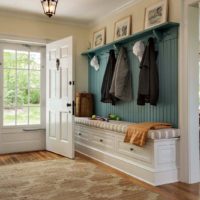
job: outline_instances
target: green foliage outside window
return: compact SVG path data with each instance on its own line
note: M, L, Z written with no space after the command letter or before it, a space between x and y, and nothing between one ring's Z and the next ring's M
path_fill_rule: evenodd
M40 63L40 53L34 52L21 51L9 50L3 50L3 82L4 90L3 94L4 98L4 105L3 124L7 126L20 125L28 125L40 124Z
M4 107L12 107L16 105L17 102L17 106L21 107L28 104L28 103L33 104L39 104L40 102L40 71L33 71L36 69L40 69L40 63L38 63L34 56L30 56L30 61L27 52L23 52L17 53L17 63L15 57L15 52L9 51L5 51L4 54L4 88L5 86L4 93ZM28 80L30 80L30 84L28 87ZM28 66L33 69L29 69L29 73L28 70ZM16 93L17 95L17 99L15 99ZM27 89L30 88L30 90Z

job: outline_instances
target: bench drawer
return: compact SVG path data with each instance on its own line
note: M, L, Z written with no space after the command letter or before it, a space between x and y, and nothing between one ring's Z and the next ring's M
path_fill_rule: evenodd
M115 137L110 135L104 134L99 134L95 133L94 135L94 132L91 136L91 142L92 146L99 148L106 151L109 150L115 150Z
M117 137L116 142L116 151L121 155L126 158L130 159L131 158L139 160L144 162L151 163L152 163L153 157L152 159L153 151L153 146L148 144L145 145L145 147L139 147L131 144L125 143L123 142L124 138L122 137Z
M77 126L76 125L75 132L75 140L78 142L84 143L88 143L89 141L89 134L86 129L82 129L81 127Z

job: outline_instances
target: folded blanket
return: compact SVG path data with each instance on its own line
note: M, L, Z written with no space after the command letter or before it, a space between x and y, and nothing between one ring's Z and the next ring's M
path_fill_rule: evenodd
M148 132L150 130L164 129L168 128L172 128L172 125L167 123L151 122L144 122L146 123L141 123L137 124L129 125L127 129L126 134L124 141L124 142L133 144L141 147L145 145L147 140Z

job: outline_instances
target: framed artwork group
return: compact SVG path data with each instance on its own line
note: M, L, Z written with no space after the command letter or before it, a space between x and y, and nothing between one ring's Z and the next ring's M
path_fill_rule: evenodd
M167 22L168 18L168 0L159 0L161 1L157 3L146 8L145 11L145 18L144 29L148 29L159 25L164 23ZM124 17L121 19L120 19L114 23L114 35L113 39L114 41L122 39L132 34L132 15ZM93 43L92 47L95 48L103 46L105 43L106 45L106 29L105 27L98 30L93 33Z

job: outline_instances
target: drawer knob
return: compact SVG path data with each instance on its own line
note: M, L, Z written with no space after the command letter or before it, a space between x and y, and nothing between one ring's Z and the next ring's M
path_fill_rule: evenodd
M79 136L82 136L81 132L80 134L79 132Z
M130 148L130 151L134 151L134 149L132 148Z
M103 142L103 139L100 139L100 142Z

